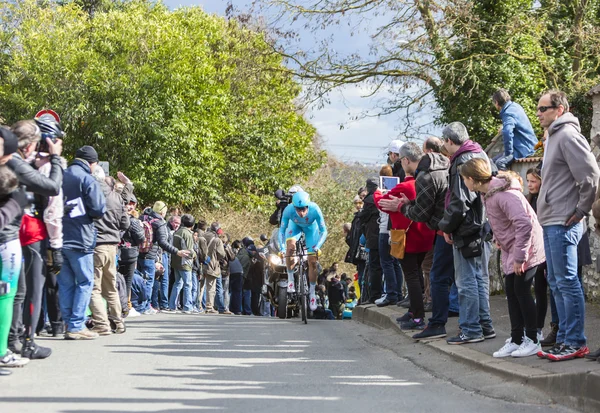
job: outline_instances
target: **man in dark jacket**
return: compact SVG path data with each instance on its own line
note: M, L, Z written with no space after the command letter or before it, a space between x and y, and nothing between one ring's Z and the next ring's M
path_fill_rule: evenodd
M378 185L378 178L371 178L366 181L366 186L368 193L364 200L364 205L362 210L355 216L360 220L362 231L366 238L366 242L365 246L369 251L369 259L368 264L369 266L370 302L373 303L382 296L382 268L380 263L379 250L379 225L378 220L380 215L374 201L373 194L377 189Z
M23 277L19 280L18 288L13 307L13 319L9 339L9 348L17 353L24 353L24 358L39 359L48 357L51 353L50 349L38 346L33 340L41 313L42 298L45 281L43 257L47 254L48 235L43 220L43 213L50 197L59 195L62 183L63 169L60 155L62 151L62 141L50 142L48 146L51 167L49 176L44 175L31 163L24 161L35 153L39 146L41 138L40 129L33 120L18 121L11 129L18 138L18 150L6 165L13 170L19 181L19 184L34 195L34 202L25 209L25 214L12 222L12 230L20 233L24 265ZM24 349L21 349L20 335L23 330L23 323L25 328ZM53 254L61 262L60 250Z
M459 167L471 159L480 158L490 160L478 144L470 140L465 126L459 122L452 122L443 131L444 146L450 155L449 188L445 200L445 209L443 217L438 224L439 229L444 232L445 241L453 245L455 273L455 281L458 288L460 315L459 323L461 330L460 334L447 340L448 344L459 344L480 342L487 338L492 338L496 335L492 325L489 303L489 281L488 266L491 245L485 239L489 228L485 215L485 210L481 196L467 188L460 174Z
M97 232L97 240L94 252L94 285L91 297L90 304L94 326L91 330L101 335L111 335L111 324L108 319L115 325L114 332L120 334L125 332L125 327L122 317L122 310L116 283L116 263L117 247L121 238L121 231L126 231L130 226L130 219L124 207L121 195L115 189L115 180L111 177L107 177L100 181L106 201L106 211L104 215L95 221ZM103 298L107 301L104 304Z
M164 218L167 212L167 207L165 203L161 201L156 201L152 208L146 208L140 220L150 223L152 230L152 245L149 251L144 253L140 252L138 259L138 270L146 275L146 281L145 286L147 290L146 295L149 300L140 307L143 308L143 314L149 315L156 314L158 311L151 306L151 300L156 271L155 266L160 250L182 257L186 257L192 253L187 250L179 250L168 242L168 232Z
M170 308L169 292L175 282L175 277L172 264L172 259L171 254L163 250L161 255L159 257L164 268L164 272L161 278L156 278L153 287L151 303L152 307L158 310L169 310ZM168 219L166 224L167 240L168 244L173 245L174 233L180 228L181 222L181 217L178 215L171 215ZM193 248L190 245L190 250Z
M84 324L86 317L85 313L92 293L94 276L94 251L97 231L94 224L94 220L102 216L106 211L106 201L100 184L90 175L98 165L98 154L92 146L84 146L76 151L76 158L64 173L63 186L63 191L66 202L63 220L63 254L64 262L58 277L58 281L60 293L59 298L63 319L67 325L65 339L92 339L98 337L97 333L87 330Z
M437 137L429 137L423 145L425 154L418 163L409 166L416 169L416 198L412 202L405 197L380 201L380 205L388 211L397 211L400 207L402 213L408 218L414 221L427 223L428 227L438 232L435 240L433 262L430 274L433 311L427 328L423 331L414 335L414 339L435 338L441 338L446 336L445 325L448 319L449 297L449 289L454 279L453 246L445 241L443 234L439 229L439 221L443 218L445 207L445 198L448 187L448 171L450 164L449 159L440 153L443 143Z

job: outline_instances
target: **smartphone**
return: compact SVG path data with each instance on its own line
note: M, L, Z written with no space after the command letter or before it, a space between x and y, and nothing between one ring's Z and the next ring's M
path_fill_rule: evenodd
M379 187L382 189L386 190L390 190L400 183L400 178L398 177L380 176L379 179Z

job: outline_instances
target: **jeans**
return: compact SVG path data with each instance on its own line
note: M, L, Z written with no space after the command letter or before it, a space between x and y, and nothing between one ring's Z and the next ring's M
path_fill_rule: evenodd
M155 274L155 261L141 258L138 258L138 270L144 274L146 281L144 285L145 290L145 294L147 298L144 302L140 303L139 305L143 312L150 309L150 305L153 289Z
M222 277L217 277L216 282L216 286L215 305L217 310L221 313L225 311L224 298L224 291L223 286Z
M193 307L192 306L192 272L187 270L174 269L175 278L175 282L172 289L170 298L169 307L172 310L176 310L179 296L183 288L183 311L191 311Z
M191 282L192 280L191 297L191 305L193 310L199 310L198 297L199 299L199 283L197 273L196 271L192 271Z
M450 286L449 301L449 306L448 310L457 313L459 313L458 293L458 289L455 282L453 282L451 288ZM454 271L454 267L452 265L452 271Z
M67 326L67 331L72 332L78 332L85 329L86 311L90 301L94 283L94 256L93 252L85 252L63 248L62 252L64 260L58 278L59 292L59 301L63 319Z
M236 314L242 314L242 294L243 276L242 272L237 274L231 274L229 277L230 281L229 284L231 295L229 307L230 311Z
M373 301L380 298L382 294L382 271L379 254L379 250L375 249L370 249L369 254L369 292L370 300Z
M512 155L513 154L505 156L503 153L498 155L493 158L493 161L499 170L507 170L514 160L514 156Z
M152 306L156 309L165 309L169 308L169 283L170 261L170 253L163 253L162 263L164 268L164 274L160 280L155 280L153 285L152 296Z
M398 301L402 295L403 273L399 260L390 255L389 234L383 233L379 233L379 252L380 262L383 272L386 288L386 296L387 300L394 302Z
M429 320L429 326L444 326L447 322L451 299L451 286L454 286L457 298L458 294L454 285L454 258L452 245L447 243L443 236L436 235L434 247L434 253L433 262L430 273L430 290L432 301L432 316ZM458 312L458 307L455 311Z
M483 335L482 328L491 329L492 325L489 302L489 273L488 268L490 252L490 246L489 242L484 242L482 255L480 257L464 258L459 248L453 248L454 257L455 275L455 281L458 289L459 303L459 325L463 334L469 338L478 338Z
M224 308L225 310L229 310L230 304L230 290L229 286L230 282L230 276L225 276L227 277L221 277L222 279L223 299Z
M583 234L583 223L578 223L568 227L561 225L544 226L544 244L546 253L547 273L548 282L555 301L559 320L559 329L556 342L576 347L586 345L586 338L584 334L584 327L585 307L584 296L577 273L577 245Z
M243 314L246 315L252 315L252 302L251 304L252 291L248 289L248 290L244 289L243 292L242 298L243 310Z

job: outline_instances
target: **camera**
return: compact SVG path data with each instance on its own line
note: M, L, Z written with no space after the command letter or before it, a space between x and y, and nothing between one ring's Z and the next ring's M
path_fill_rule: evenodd
M49 148L46 139L49 138L54 144L59 139L64 138L65 134L62 129L60 125L52 115L48 114L44 114L34 120L40 129L41 135L42 138L38 147L38 152L49 152Z

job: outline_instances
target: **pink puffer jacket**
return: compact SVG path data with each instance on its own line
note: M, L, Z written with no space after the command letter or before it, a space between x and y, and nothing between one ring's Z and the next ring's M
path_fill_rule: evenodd
M488 192L484 197L488 220L492 228L496 242L500 245L502 253L502 268L505 274L514 273L514 263L525 263L525 270L545 262L545 257L542 228L538 221L536 214L522 193L519 182L507 176L492 177Z

